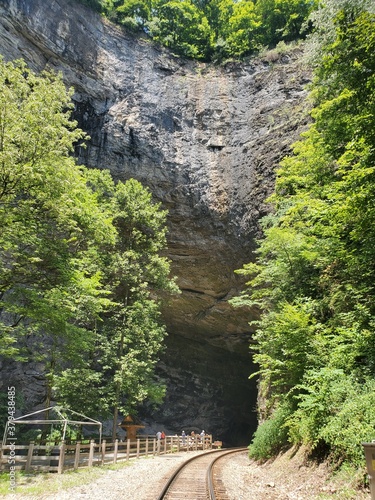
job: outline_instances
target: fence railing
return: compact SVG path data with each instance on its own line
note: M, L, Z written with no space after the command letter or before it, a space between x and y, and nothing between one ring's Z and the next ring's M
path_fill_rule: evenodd
M57 445L40 445L32 441L27 445L9 444L0 446L0 471L15 470L50 472L56 472L60 474L68 470L75 470L81 467L89 467L107 464L115 464L120 461L127 461L133 458L152 456L182 451L187 451L209 449L213 447L212 435L207 435L202 439L198 436L167 436L163 439L159 440L152 436L141 436L135 440L131 440L108 442L104 439L100 444L92 440L88 443L78 441L74 444L68 444L63 441Z

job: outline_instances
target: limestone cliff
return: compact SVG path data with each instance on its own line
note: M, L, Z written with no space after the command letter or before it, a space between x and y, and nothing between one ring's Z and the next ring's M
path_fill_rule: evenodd
M304 107L305 89L309 74L299 66L300 50L272 61L259 59L241 64L230 63L217 67L182 59L153 44L145 37L131 35L112 25L80 4L69 0L0 0L0 53L8 60L22 57L36 72L47 66L62 73L67 85L74 87L75 115L79 125L92 136L87 148L77 151L79 161L90 167L110 169L116 179L136 178L149 187L154 195L169 211L169 256L183 293L164 306L164 318L169 331L168 348L160 365L160 373L167 377L169 389L166 404L155 414L144 413L147 418L177 431L183 426L202 427L228 437L233 429L242 429L247 440L254 427L255 386L246 380L251 368L247 345L251 336L249 311L233 310L226 301L239 291L241 284L233 271L251 259L259 231L258 220L268 209L263 201L272 191L275 167L305 124ZM191 414L180 412L188 404ZM191 381L192 390L185 386L187 379ZM194 394L188 403L185 396Z

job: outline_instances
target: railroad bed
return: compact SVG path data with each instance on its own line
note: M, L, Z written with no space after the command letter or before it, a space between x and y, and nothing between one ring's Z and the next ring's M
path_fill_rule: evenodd
M230 459L230 455L234 453L242 453L247 448L238 448L227 450L215 450L206 452L201 455L190 458L177 468L166 483L157 500L229 500L223 483L221 479L221 466L223 461Z

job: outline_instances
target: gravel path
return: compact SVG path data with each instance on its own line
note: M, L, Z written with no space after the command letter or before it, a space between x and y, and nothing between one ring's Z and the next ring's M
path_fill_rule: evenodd
M262 465L248 459L247 452L230 456L222 468L222 479L230 500L291 500L342 499L340 485L328 481L328 470L325 464L307 466L303 456L303 452L292 450L274 460L269 461ZM188 458L203 453L202 452L181 452L173 454L131 460L129 465L115 470L105 469L99 477L93 477L91 481L79 486L69 487L61 485L56 493L47 493L35 495L22 495L20 491L12 495L5 495L4 499L53 500L154 500L173 471L180 464ZM356 491L353 496L345 495L346 499L364 500L369 498L369 493ZM63 478L65 474L54 478Z
M161 491L172 471L188 458L201 453L201 451L193 452L183 452L152 457L136 459L131 459L129 465L116 470L108 470L102 475L89 483L73 487L51 494L48 493L35 495L23 495L18 492L14 495L5 495L5 499L24 498L30 500L76 500L80 499L91 500L155 500L157 493Z

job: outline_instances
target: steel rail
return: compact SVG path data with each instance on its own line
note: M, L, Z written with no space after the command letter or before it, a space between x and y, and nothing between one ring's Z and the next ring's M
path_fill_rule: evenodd
M235 448L222 453L221 455L213 459L209 465L207 470L206 479L207 487L209 496L209 500L219 500L216 494L215 489L215 481L213 472L215 464L222 458L230 454L242 452L247 450L247 448Z
M197 461L208 455L213 454L219 454L219 456L214 458L207 466L206 464L207 471L205 477L205 487L207 491L207 495L211 495L209 498L213 500L218 500L216 496L215 496L213 475L212 474L213 464L223 456L225 456L228 454L243 451L247 448L235 448L237 449L224 450L220 449L208 451L209 452L192 457L181 464L172 474L169 478L156 500L163 500L168 497L169 494L173 488L173 484L178 478L187 468L192 462Z

